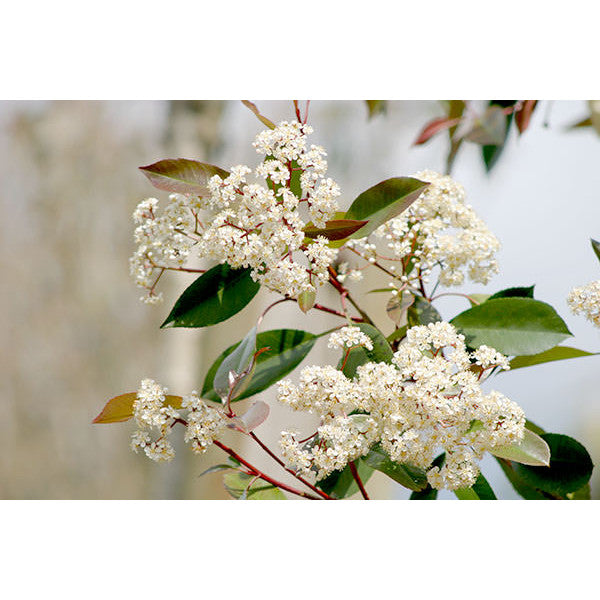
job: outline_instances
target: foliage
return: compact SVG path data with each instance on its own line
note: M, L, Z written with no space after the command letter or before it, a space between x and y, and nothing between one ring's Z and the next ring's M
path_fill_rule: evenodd
M153 380L145 380L140 390L115 397L107 403L93 423L116 423L134 418L140 428L132 444L155 460L171 460L173 452L166 438L177 423L186 428L185 439L198 454L213 444L228 454L228 461L209 468L206 472L224 471L223 486L236 499L285 499L287 494L314 499L343 499L359 494L368 499L367 483L375 470L411 492L411 499L435 500L443 483L461 500L496 500L496 496L485 477L474 464L482 447L495 456L515 490L525 499L589 499L592 459L581 443L561 433L549 433L527 421L516 404L498 395L479 396L498 412L491 424L485 415L464 423L448 421L448 417L419 426L403 424L401 411L391 420L363 394L370 373L379 373L372 384L373 394L385 392L380 403L403 400L407 405L419 381L432 380L422 389L441 403L426 413L426 396L412 404L412 419L426 421L436 411L461 406L463 385L481 395L478 385L496 372L598 354L558 345L573 334L555 308L534 297L534 286L515 286L489 294L467 294L471 306L446 322L436 307L436 293L441 279L428 291L430 272L419 259L424 247L422 222L404 216L426 213L426 195L448 201L448 180L398 176L373 185L357 196L345 213L336 208L336 183L322 178L326 168L319 148L306 146L308 107L303 117L298 101L294 101L295 123L273 124L251 101L243 102L267 129L254 142L266 157L255 172L267 181L266 192L245 185L245 171L237 167L230 171L188 159L166 159L140 169L157 189L177 193L174 201L192 211L197 244L216 227L213 246L230 244L238 254L205 270L147 264L147 270L187 270L202 273L179 297L161 327L203 328L220 323L246 308L262 287L281 294L237 342L225 349L207 369L200 395L169 396ZM496 164L514 122L520 136L528 129L537 101L489 101L482 112L473 112L466 101L448 101L445 114L424 126L415 144L422 144L443 132L449 136L448 172L463 142L478 143L488 172ZM291 408L319 414L320 424L310 436L298 441L295 433L282 432L283 459L259 438L254 430L268 422L269 405L260 399L239 415L236 403L276 386ZM343 252L388 277L388 286L369 291L390 294L384 315L395 328L389 333L364 311L348 285L350 271L337 259ZM310 320L315 310L344 322L317 334L296 328L260 330L266 313L282 302L296 302L300 318ZM222 442L221 433L228 428L250 438L295 479L293 487L258 468ZM439 444L435 454L409 461L407 447L430 429L454 427L462 442L454 447ZM316 343L328 333L330 348L343 350L337 365L304 369L299 387L284 379L305 359ZM373 249L382 231L404 249L400 259L383 256ZM182 228L180 216L176 226L165 228L160 245L175 244L170 256L178 258L190 249L167 238ZM339 294L341 310L317 302L322 284ZM141 204L136 218L156 226L158 218L153 204ZM440 362L457 388L435 383ZM386 111L384 101L366 101L370 117ZM223 211L205 223L199 215L221 203ZM471 266L472 279L487 282L488 275ZM280 252L273 260L263 239L270 239ZM296 217L303 201L309 214L302 220ZM295 262L293 253L302 253L309 267ZM252 215L253 204L260 197L266 204ZM335 445L337 439L351 439L344 451ZM286 211L273 235L273 220ZM592 239L593 252L600 258L600 245ZM154 441L150 435L154 427L161 434ZM285 288L286 276L296 287ZM393 386L402 379L401 393ZM453 348L459 358L450 362ZM204 248L209 258L214 247Z

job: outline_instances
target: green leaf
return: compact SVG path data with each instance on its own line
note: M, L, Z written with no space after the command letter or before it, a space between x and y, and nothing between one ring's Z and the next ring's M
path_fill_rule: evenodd
M362 459L368 466L385 474L398 483L409 489L416 491L422 491L427 485L427 479L426 472L421 468L405 463L399 463L392 460L380 444L376 444L371 449L367 455Z
M579 357L590 356L597 354L566 346L557 346L541 353L527 356L515 356L510 362L511 370L522 368L544 363L575 358Z
M232 383L235 384L231 396L232 400L242 392L247 386L251 378L250 368L256 352L256 326L254 326L245 337L229 355L225 357L219 366L215 374L212 386L221 399L225 399L229 394ZM233 383L230 379L230 373L233 373ZM244 372L246 376L240 377Z
M435 323L443 320L440 314L434 306L427 300L419 296L415 296L415 301L408 309L407 314L408 328L420 325L426 325L430 323Z
M421 491L413 491L410 496L409 500L436 500L438 495L438 490L434 488L428 483ZM445 461L445 452L437 456L433 461L431 467L436 466L441 469Z
M557 496L563 497L578 490L588 482L592 474L593 464L590 456L584 446L569 436L560 434L546 433L541 436L547 443L550 448L551 457L549 467L536 467L518 464L513 465L515 472L529 485L544 492Z
M515 472L514 467L516 464L504 459L496 458L497 461L513 487L518 494L527 500L546 500L550 498L543 494L534 487L528 484Z
M409 207L421 194L429 184L410 177L397 177L383 181L368 189L357 197L346 214L346 219L357 220L369 220L366 225L349 237L353 238L361 238L367 236L385 222L397 216Z
M591 490L589 482L582 487L578 490L567 494L567 499L572 500L591 500Z
M312 348L319 336L303 331L292 329L277 329L259 333L256 339L256 347L260 349L268 347L267 351L261 353L256 359L256 363L253 374L248 386L235 400L242 400L266 389L292 371L306 356ZM210 368L204 380L201 397L218 402L219 398L213 388L213 384L216 373L223 360L237 348L239 342L226 349L217 359Z
M450 321L466 336L468 345L475 348L485 344L506 355L531 355L546 351L572 335L563 320L549 304L529 298L512 297L489 300L480 305L470 308L460 314Z
M252 485L249 485L255 477L239 471L227 472L223 477L223 482L226 489L232 497L237 499L260 500L286 500L284 493L277 487L267 483L260 479L256 479Z
M341 219L335 219L326 222L326 228L318 228L310 221L303 230L304 233L307 238L314 239L320 235L332 241L336 241L345 239L363 228L369 222L365 220Z
M373 346L373 350L369 350L364 347L359 347L351 349L345 365L342 370L346 377L351 378L355 376L358 367L369 362L383 362L390 364L393 357L393 350L383 334L375 327L369 324L359 322L356 326L371 339ZM343 359L343 357L338 366L340 369Z
M391 344L397 340L399 340L405 337L407 332L407 326L402 327L397 329L388 336L387 336L386 340Z
M543 437L525 428L523 439L517 444L495 447L489 452L497 457L502 458L527 465L538 466L548 466L550 462L550 449Z
M243 309L259 291L260 284L252 280L249 269L231 269L226 263L214 267L195 280L182 294L161 327L206 327L226 320Z
M505 124L504 137L501 143L494 145L486 145L482 146L482 156L487 172L489 173L498 160L504 149L504 144L508 135L513 117L513 113L505 116ZM514 100L490 100L490 106L497 106L505 108L512 106L517 102Z
M593 239L590 239L591 245L594 252L599 261L600 261L600 242L597 241Z
M533 298L535 285L525 287L513 287L504 289L497 292L489 296L488 300L491 300L499 298L514 297L522 297Z
M91 422L95 424L106 424L126 421L132 418L134 413L133 405L137 397L137 392L132 392L117 396L108 401L98 416ZM177 409L181 408L182 397L171 395L165 395L165 404Z
M179 158L177 159L167 159L139 168L155 187L162 190L184 194L190 194L198 196L205 196L210 195L208 184L209 179L216 175L224 179L229 176L228 172L214 165L199 162L194 160Z
M323 479L317 482L316 486L333 498L340 499L347 498L360 491L348 465L342 470L335 471ZM373 469L365 464L362 460L358 459L355 463L359 475L364 485L373 473Z
M473 294L469 294L468 299L471 306L476 306L486 301L490 298L490 294L475 293Z
M497 498L483 474L479 473L477 480L473 486L469 488L461 488L453 491L459 500L497 500Z

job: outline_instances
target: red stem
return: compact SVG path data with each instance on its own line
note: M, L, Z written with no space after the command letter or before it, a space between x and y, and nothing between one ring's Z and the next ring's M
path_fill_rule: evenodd
M353 476L360 490L362 495L365 500L369 500L370 499L365 488L363 483L359 475L354 461L351 461L349 464L350 469Z
M250 436L255 440L264 451L289 473L307 486L313 491L319 495L324 499L331 500L332 498L327 494L313 485L302 477L286 466L281 459L274 454L258 437L254 432L250 432Z
M303 492L276 480L263 473L244 459L232 449L217 440L214 440L214 444L223 450L250 470L252 474L257 476L271 484L277 487L304 498L314 500L318 500L319 498L310 494Z

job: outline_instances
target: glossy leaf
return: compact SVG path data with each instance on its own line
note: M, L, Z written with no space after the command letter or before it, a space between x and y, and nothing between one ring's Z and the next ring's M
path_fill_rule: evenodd
M547 500L549 498L534 487L528 484L519 474L515 472L514 468L517 463L513 463L507 460L496 458L497 461L510 482L514 490L522 497L527 500Z
M137 392L132 392L117 396L108 401L98 416L91 422L95 424L106 424L126 421L132 418L134 413L133 405L137 397ZM166 395L165 400L166 404L176 409L181 409L182 396Z
M161 327L203 327L215 324L226 320L243 309L254 297L260 289L260 284L252 280L249 269L231 269L226 263L214 267L195 280L182 294Z
M522 368L544 363L575 358L579 357L590 356L597 354L566 346L557 346L541 353L527 356L515 356L510 362L511 370Z
M527 465L538 466L548 466L550 462L550 448L543 438L526 428L521 443L498 447L490 449L490 453L497 457L502 458Z
M275 129L275 124L270 120L262 115L255 104L247 100L242 100L242 103L253 112L262 123L266 126L271 129Z
M427 485L427 479L426 472L421 468L408 464L404 464L393 461L381 446L380 444L376 444L362 460L370 467L383 473L398 483L409 489L416 491L422 491Z
M212 386L221 399L225 399L230 393L230 389L233 383L235 389L231 391L231 399L233 399L243 391L242 386L246 387L250 379L250 370L256 351L256 325L250 331L232 352L226 356L219 366L215 374ZM240 376L245 373L245 377L240 378ZM230 376L233 372L233 378Z
M360 491L348 465L342 470L335 471L323 479L317 482L317 486L323 491L330 496L337 499L341 499L350 497ZM355 462L359 476L364 485L375 471L360 459Z
M593 464L590 456L584 446L569 436L560 434L546 433L541 436L549 446L551 455L549 467L537 467L518 464L513 465L515 472L529 485L544 492L557 496L563 497L578 490L588 482L592 474Z
M362 346L350 350L348 358L344 367L342 370L346 377L351 378L355 376L358 367L369 362L383 362L390 364L393 357L393 350L383 334L374 326L364 323L359 323L355 325L372 340L373 347L372 351ZM338 366L340 369L343 358Z
M408 327L413 327L419 325L427 325L430 323L435 323L443 320L440 314L434 306L426 299L420 296L415 296L415 302L408 308L407 317Z
M214 165L199 162L194 160L180 158L176 159L167 159L139 168L155 187L165 191L202 196L211 195L207 186L210 178L217 175L223 179L229 176L228 172Z
M381 182L370 188L358 196L352 204L346 214L346 219L355 220L368 220L367 224L349 237L354 238L361 238L367 236L385 222L399 215L411 205L421 194L429 184L410 177L396 177Z
M488 482L480 472L474 485L469 488L461 488L453 491L459 500L497 500L497 498Z
M513 297L489 300L480 305L472 307L452 319L451 323L463 333L469 346L476 348L484 344L492 347L505 355L531 355L546 351L572 335L564 322L550 305L534 299Z
M365 220L341 219L335 219L326 222L326 228L317 228L310 221L305 227L303 231L307 238L314 239L320 235L332 241L336 241L345 239L357 232L369 222Z
M256 346L259 350L266 347L270 349L258 355L253 373L247 389L234 399L242 400L266 389L292 371L306 356L312 348L319 336L303 331L292 329L278 329L263 332L258 334L256 340ZM219 399L213 388L214 376L223 360L236 349L239 343L229 347L218 357L209 370L203 383L202 394L203 398L218 401Z
M491 300L499 298L516 297L522 297L533 298L535 285L525 287L523 286L507 288L499 291L489 296L488 300Z
M267 483L261 479L257 479L252 483L254 477L245 473L237 471L227 472L223 477L223 482L226 489L232 497L237 499L258 500L286 500L284 493L277 487Z

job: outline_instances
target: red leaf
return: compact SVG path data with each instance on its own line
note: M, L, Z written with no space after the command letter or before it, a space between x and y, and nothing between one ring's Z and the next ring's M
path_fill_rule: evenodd
M139 168L155 187L165 191L202 196L209 194L208 185L209 179L216 174L225 179L230 173L216 166L188 159L179 158L177 159L167 159Z
M441 117L433 120L425 126L418 137L412 145L419 145L423 144L437 134L450 128L457 124L460 119L445 117Z
M247 100L242 100L242 103L253 112L262 123L271 129L275 129L275 124L270 120L262 115L259 111L255 104Z
M523 134L528 127L530 123L531 117L536 106L538 101L536 100L525 100L521 109L521 110L515 113L515 120L519 133Z

